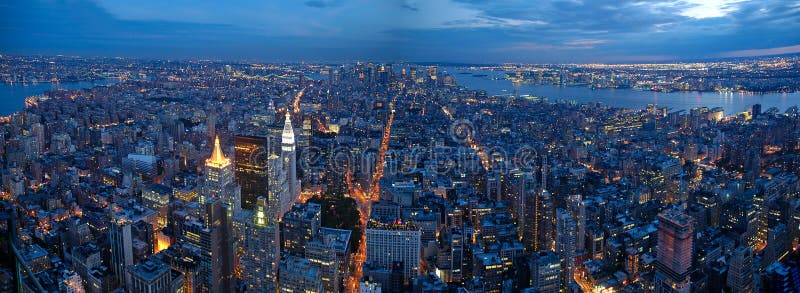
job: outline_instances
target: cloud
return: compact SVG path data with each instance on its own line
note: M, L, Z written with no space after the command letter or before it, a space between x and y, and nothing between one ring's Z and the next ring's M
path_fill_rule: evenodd
M686 0L685 2L691 5L691 7L683 9L680 13L681 15L696 19L723 17L739 9L739 8L736 4L744 2L746 0Z
M520 42L512 44L509 46L497 49L499 51L522 51L567 50L587 50L594 49L598 45L606 44L607 40L589 39L579 39L577 40L572 40L564 42L560 44L544 44L532 42Z
M67 0L0 1L0 49L7 53L34 54L38 53L108 55L164 56L189 58L211 56L235 59L243 57L268 60L349 59L381 58L399 60L463 61L468 62L524 62L597 61L672 60L772 54L800 45L800 1L796 0L401 0L380 1L366 0L319 0L285 1L239 0L236 5L212 0Z
M719 54L719 57L752 57L761 56L778 55L787 54L800 53L800 45L794 45L792 46L787 46L771 48L762 49L758 49L740 50L724 52Z
M568 41L564 43L565 45L576 46L587 46L591 47L607 43L607 41L605 40L593 39L576 39L578 40L574 40Z
M410 0L403 0L400 6L405 9L416 12L419 11L416 1Z
M311 7L316 8L337 7L341 6L344 2L341 0L311 0L303 2L305 5Z

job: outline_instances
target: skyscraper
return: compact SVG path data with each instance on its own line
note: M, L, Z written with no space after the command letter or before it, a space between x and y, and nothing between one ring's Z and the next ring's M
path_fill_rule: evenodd
M404 266L403 275L404 279L408 280L419 275L420 261L421 231L419 227L410 223L402 223L398 221L390 223L385 223L372 219L367 223L366 232L366 263L387 270L391 269L393 262L402 262Z
M311 241L317 234L321 225L321 205L313 203L308 203L302 204L298 203L293 206L291 210L285 214L281 222L282 249L289 254L300 256L304 255L307 242Z
M281 146L283 162L287 172L288 190L293 202L298 197L300 190L299 182L297 181L296 166L296 145L293 127L291 121L291 114L287 111L282 135Z
M234 146L235 150L234 161L235 176L236 180L241 186L241 204L243 209L253 210L256 206L256 200L258 197L267 196L268 181L267 176L267 159L269 155L268 138L257 136L234 136Z
M123 211L112 211L111 219L109 227L109 236L111 260L111 266L114 277L120 287L125 287L126 271L126 267L133 265L133 241L131 227L132 222Z
M282 157L274 154L270 154L267 159L267 176L268 180L267 191L267 203L270 211L269 216L274 218L277 222L292 206L294 200L290 193L287 180L287 176Z
M235 284L234 269L234 253L231 217L228 209L221 199L210 198L203 203L202 219L194 219L190 217L182 226L179 242L184 247L199 254L198 282L202 292L233 292Z
M572 282L575 269L574 259L576 248L575 249L576 239L576 224L569 212L563 209L557 209L556 214L556 253L558 254L561 264L562 271L561 274L561 282L564 287L569 287Z
M324 292L338 292L341 285L341 280L339 268L339 260L336 253L333 241L328 241L328 239L317 237L318 238L305 244L305 258L308 259L312 266L316 267L319 270Z
M663 212L658 215L658 236L656 249L657 253L655 265L655 279L654 284L656 293L667 292L690 292L691 288L690 273L691 275L693 233L692 218L680 210L674 209L670 209Z
M280 261L279 236L277 225L267 213L269 211L266 198L260 196L257 200L253 216L246 223L246 231L244 248L245 252L242 261L242 270L243 278L247 284L248 292L276 292L278 262Z
M754 291L753 284L754 280L753 279L754 270L753 263L753 253L751 247L744 245L739 245L732 253L729 264L727 279L726 283L731 289L731 293L746 293Z
M204 204L209 198L219 198L225 203L232 217L239 214L241 207L241 188L234 180L233 166L230 159L225 157L220 145L218 136L214 142L214 147L211 157L205 161L205 183L199 198L200 204Z
M570 213L575 221L576 227L576 251L580 251L585 249L585 235L586 219L585 204L580 194L577 194L568 196L568 206Z

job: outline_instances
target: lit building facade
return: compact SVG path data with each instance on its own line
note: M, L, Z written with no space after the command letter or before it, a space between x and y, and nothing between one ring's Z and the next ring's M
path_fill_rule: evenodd
M683 212L675 209L669 209L659 214L658 237L656 249L657 253L655 265L655 277L654 284L656 293L667 292L683 292L687 293L691 291L691 282L690 278L692 262L692 251L693 235L692 218Z
M383 223L375 220L371 220L367 223L366 232L366 263L382 269L391 269L393 262L399 261L403 263L404 267L403 275L405 280L409 280L419 275L420 263L421 229L414 224L397 222L389 223Z

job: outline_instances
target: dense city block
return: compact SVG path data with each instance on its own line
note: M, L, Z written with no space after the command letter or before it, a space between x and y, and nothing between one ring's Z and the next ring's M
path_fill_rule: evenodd
M213 61L167 61L118 58L38 57L1 56L0 82L21 83L114 80L107 85L81 89L54 89L26 99L24 108L0 120L0 219L0 292L89 292L662 292L800 292L800 180L800 118L796 106L782 109L754 104L743 111L709 107L674 110L654 103L638 109L612 107L602 103L576 103L514 93L496 95L458 83L465 74L523 82L624 90L790 92L800 89L798 56L700 63L608 65L454 65L448 73L435 64L364 62L340 64L274 64Z

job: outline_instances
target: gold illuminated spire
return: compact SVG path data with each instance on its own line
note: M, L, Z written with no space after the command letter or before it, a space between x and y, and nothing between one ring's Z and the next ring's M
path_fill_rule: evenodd
M207 165L218 167L224 166L230 164L230 160L224 156L223 152L222 152L218 136L215 137L214 148L212 154L210 158L206 160Z

